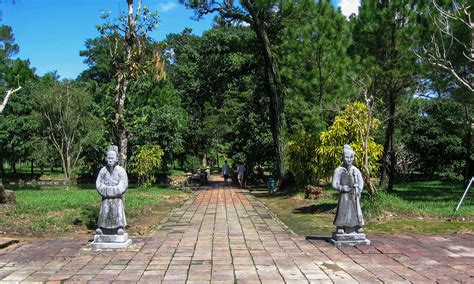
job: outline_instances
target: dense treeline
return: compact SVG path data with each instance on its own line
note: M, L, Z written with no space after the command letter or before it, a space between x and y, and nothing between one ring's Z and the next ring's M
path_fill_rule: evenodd
M280 172L293 173L299 184L311 183L326 177L342 143L350 143L356 150L357 163L368 177L376 177L391 190L397 176L420 173L427 178L442 174L468 178L473 175L472 132L473 81L472 24L469 13L462 12L468 1L424 1L406 0L386 1L364 0L358 14L347 19L327 1L300 0L296 1L245 1L244 6L218 10L208 4L204 7L183 2L203 15L207 11L218 11L214 27L199 37L188 28L177 34L170 34L160 43L147 36L156 26L155 15L146 10L133 19L139 22L141 16L147 32L134 33L134 25L126 16L113 21L108 18L99 28L100 36L86 41L84 50L80 52L88 68L72 81L59 80L55 73L37 76L27 60L14 59L19 47L14 43L13 31L4 25L1 29L0 82L4 93L18 86L23 88L12 95L0 117L0 164L3 175L5 162L15 171L17 162L28 162L40 169L60 163L66 179L74 172L94 174L100 166L103 150L108 143L120 144L132 166L140 165L135 158L143 147L159 146L160 171L168 171L170 167L196 168L202 165L218 165L225 158L246 163L250 170L256 165L267 166L278 177ZM377 187L374 183L369 191L374 195Z

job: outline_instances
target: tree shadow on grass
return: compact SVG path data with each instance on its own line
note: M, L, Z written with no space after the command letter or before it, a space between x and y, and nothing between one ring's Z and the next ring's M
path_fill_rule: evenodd
M409 201L422 201L443 202L447 202L459 199L462 195L466 187L461 181L437 181L435 182L412 182L400 183L395 185L395 190L394 195L402 199Z
M296 208L293 211L293 213L298 214L308 214L323 213L327 213L333 211L337 206L337 204L331 203L321 203L323 204L319 204L315 205L315 204L308 206Z
M253 195L258 198L288 198L297 195L297 192L293 191L282 191L271 193L270 194L266 188L253 188L248 190Z

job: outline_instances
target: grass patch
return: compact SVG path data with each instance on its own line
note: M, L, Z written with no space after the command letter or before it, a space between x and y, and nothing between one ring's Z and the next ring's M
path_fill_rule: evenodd
M89 233L96 228L96 222L98 217L101 198L94 188L78 189L51 188L49 189L22 189L16 190L16 204L0 206L0 215L5 217L0 219L0 230L10 235L41 236L82 233ZM177 190L155 187L145 190L134 188L129 188L125 196L125 209L130 233L138 233L142 234L156 226L162 218L166 216L171 209L187 197L187 194Z
M371 233L430 233L453 232L474 232L474 194L469 192L453 221L449 220L465 189L464 183L453 181L431 181L427 182L411 182L396 184L395 192L391 194L381 191L375 200L371 200L365 191L362 197L362 207L367 225L365 230ZM326 192L324 197L317 200L305 200L303 193L268 195L263 189L253 192L255 196L267 205L287 226L300 235L313 236L329 235L334 229L333 221L337 205L338 193L329 187L326 187Z

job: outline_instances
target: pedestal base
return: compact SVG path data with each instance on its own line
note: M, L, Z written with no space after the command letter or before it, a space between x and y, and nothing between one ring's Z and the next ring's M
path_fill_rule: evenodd
M339 246L344 246L365 245L370 245L370 240L366 239L366 235L363 233L349 233L339 234L335 232L333 232L331 241L334 245Z
M96 235L94 236L94 240L91 244L91 247L95 249L105 249L103 248L112 249L120 249L129 247L132 243L132 240L128 238L128 234L126 233L122 235Z

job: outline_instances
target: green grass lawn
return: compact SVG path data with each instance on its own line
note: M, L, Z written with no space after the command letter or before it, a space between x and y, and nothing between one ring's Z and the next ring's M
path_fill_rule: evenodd
M51 188L49 189L15 189L16 204L0 206L0 230L10 235L38 236L49 235L57 235L80 232L85 233L95 230L101 198L94 188L78 189ZM131 233L142 233L151 229L159 223L161 219L167 215L171 209L187 197L187 194L177 190L156 187L144 190L135 188L129 188L125 196L125 210Z
M459 210L452 221L449 220L466 187L461 182L447 181L434 181L430 182L415 182L396 184L395 193L391 194L381 191L376 200L371 201L367 195L363 195L362 204L365 219L367 224L366 229L369 233L427 233L450 232L474 232L474 193L468 194ZM332 223L336 210L338 193L327 186L325 197L315 200L305 200L302 193L292 194L269 195L264 191L254 191L254 195L267 205L277 216L295 232L302 235L327 235L335 229Z

